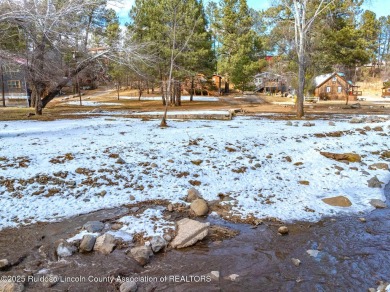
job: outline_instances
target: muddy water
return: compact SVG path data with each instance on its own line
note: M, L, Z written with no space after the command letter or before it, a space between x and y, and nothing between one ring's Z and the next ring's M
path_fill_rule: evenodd
M137 277L145 282L139 284L139 291L366 291L370 287L377 287L379 281L390 281L390 209L379 209L368 214L345 217L329 218L315 224L297 222L289 225L290 234L286 236L277 235L278 224L266 223L255 228L249 225L228 223L219 219L207 218L209 222L241 231L238 235L231 239L209 238L190 248L179 250L172 250L156 255L148 266L142 267L125 255L126 247L117 249L111 254L107 256L95 253L85 255L77 254L64 261L56 261L55 256L51 251L56 240L69 237L88 220L108 220L127 213L127 208L118 208L69 219L61 223L39 224L0 232L0 259L6 258L16 265L0 275L31 275L42 269L49 269L52 274L62 276L63 281L50 288L44 288L41 283L27 282L26 287L27 291L118 291L119 285L103 277ZM202 276L207 275L210 271L220 271L220 280L215 280ZM307 254L308 249L320 251L317 257L312 257ZM45 259L38 250L42 245L48 251ZM232 274L240 275L234 282L225 278ZM302 263L297 267L292 263L291 258L298 258ZM390 199L390 183L386 188L388 203ZM367 219L365 224L358 219L363 216ZM73 282L83 278L87 280L82 283ZM77 277L71 280L64 277Z

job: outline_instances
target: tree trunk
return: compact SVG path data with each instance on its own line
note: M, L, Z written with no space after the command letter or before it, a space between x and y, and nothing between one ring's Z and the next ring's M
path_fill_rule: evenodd
M296 109L297 107L297 117L301 119L304 115L304 97L305 77L305 69L304 56L300 56L299 59L299 63L298 82L297 102Z
M195 77L191 76L191 84L190 95L190 99L191 103L193 101L194 91L195 90L194 87L194 78Z
M165 90L164 91L165 85L163 79L161 82L161 88L162 102L164 107L166 105L166 101Z
M6 107L5 100L5 90L4 75L3 68L1 65L1 79L2 95L2 101L3 107Z
M120 100L120 83L118 80L117 87L117 100Z

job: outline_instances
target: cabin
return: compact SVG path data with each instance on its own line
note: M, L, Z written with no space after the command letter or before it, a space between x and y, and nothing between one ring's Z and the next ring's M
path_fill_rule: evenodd
M390 82L389 80L385 80L387 81L383 82L382 92L381 97L384 98L390 98Z
M287 91L287 81L285 77L281 75L269 72L264 72L258 74L254 76L254 81L253 81L256 87L256 91L266 93L271 93L273 94L278 92L282 92L282 93Z
M315 91L314 95L322 100L346 100L355 101L359 98L357 97L362 95L362 91L358 90L359 86L354 85L353 82L347 79L344 73L339 72L335 72L315 77L314 81L315 85Z
M0 74L0 98L2 101L4 97L6 107L7 106L17 106L28 107L29 105L27 87L25 73L22 66L14 65L8 65L2 67Z

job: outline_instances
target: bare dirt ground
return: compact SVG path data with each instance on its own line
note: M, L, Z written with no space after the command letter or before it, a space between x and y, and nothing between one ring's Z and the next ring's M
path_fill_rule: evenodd
M146 97L159 97L159 94L144 94L140 101L137 98L137 92L133 90L120 91L120 96L125 97L131 97L134 99L117 99L117 94L114 90L108 91L96 90L94 91L87 91L82 97L82 101L87 102L97 102L96 106L83 106L78 105L79 97L58 97L50 103L44 111L42 116L28 116L28 113L32 113L34 109L22 108L0 108L0 120L44 120L67 119L77 119L94 116L90 112L95 108L99 108L108 113L121 111L125 115L129 112L160 111L164 110L161 100L145 100ZM241 109L248 115L266 113L273 113L284 114L283 119L293 119L296 111L295 106L292 99L278 96L269 96L257 94L243 95L238 93L219 97L219 101L195 101L183 101L182 106L176 107L169 107L169 111L216 110ZM345 105L345 101L321 101L317 103L305 103L306 118L309 118L314 115L318 115L324 118L333 114L344 114L348 115L369 114L390 114L390 99L367 98L365 101L349 102L349 105ZM361 106L351 109L351 105L357 103ZM70 101L75 104L69 104Z

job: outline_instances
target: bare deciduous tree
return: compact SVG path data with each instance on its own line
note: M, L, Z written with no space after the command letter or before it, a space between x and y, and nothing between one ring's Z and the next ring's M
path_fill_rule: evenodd
M308 39L310 31L312 28L313 24L319 15L331 5L336 0L319 0L315 1L305 0L281 0L281 4L288 10L290 11L293 17L295 33L295 48L298 59L298 81L297 104L297 117L302 118L304 115L304 99L305 77L307 66L308 57L307 50Z
M135 69L134 62L143 61L144 55L138 53L139 46L133 42L126 40L115 46L108 46L98 52L92 52L84 45L88 42L83 38L88 37L89 33L91 13L86 13L98 7L105 6L107 1L101 0L66 0L62 1L56 0L9 0L0 2L0 23L8 24L23 32L25 47L24 51L0 51L0 58L11 61L15 59L24 59L27 75L27 79L32 90L32 103L37 114L42 114L42 109L80 72L90 65L100 62L104 65L109 60L113 62L119 62ZM86 21L85 17L89 17Z

